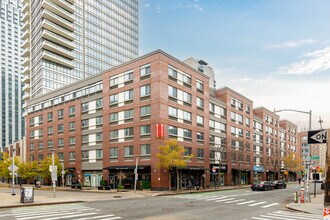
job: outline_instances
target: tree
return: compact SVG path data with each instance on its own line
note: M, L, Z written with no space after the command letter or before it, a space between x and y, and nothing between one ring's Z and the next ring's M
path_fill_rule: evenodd
M298 172L299 172L304 169L303 165L302 164L302 159L298 157L296 153L292 152L291 152L283 159L284 163L284 166L287 171Z
M53 165L52 164L52 156L49 156L42 160L39 165L38 170L39 175L43 178L51 179L51 172L49 170L49 166ZM57 166L57 176L61 176L62 165L60 164L59 159L57 155L54 155L54 165Z
M38 162L36 161L28 161L24 163L21 163L19 166L18 172L19 176L27 180L28 185L29 184L29 180L34 177L38 176Z
M165 142L165 145L159 147L159 154L158 152L157 157L159 160L158 164L157 162L157 167L159 168L163 168L169 170L175 168L176 170L176 176L177 182L176 187L177 185L177 192L179 189L179 169L185 168L186 166L186 160L193 158L193 154L186 156L184 155L185 151L184 147L179 145L177 140L169 140ZM170 188L170 178L169 180L169 190Z
M0 176L2 177L9 178L13 175L11 175L11 171L9 171L8 167L12 166L12 158L9 157L9 153L3 153L3 157L1 162L0 160ZM18 157L15 157L14 160L14 164L19 167L20 163L20 161Z
M116 174L116 175L119 180L119 183L118 190L123 187L122 184L122 180L126 179L127 177L126 173L122 171L121 171Z

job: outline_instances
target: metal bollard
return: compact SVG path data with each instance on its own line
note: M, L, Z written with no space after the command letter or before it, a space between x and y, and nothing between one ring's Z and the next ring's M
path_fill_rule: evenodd
M296 192L298 191L294 192L294 203L298 203L298 192Z

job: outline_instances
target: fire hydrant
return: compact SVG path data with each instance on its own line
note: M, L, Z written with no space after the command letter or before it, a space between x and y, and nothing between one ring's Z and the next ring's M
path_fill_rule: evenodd
M294 192L294 203L298 203L298 192L296 192L298 191Z
M304 188L301 188L300 197L300 203L304 203L304 195L305 197L304 192Z

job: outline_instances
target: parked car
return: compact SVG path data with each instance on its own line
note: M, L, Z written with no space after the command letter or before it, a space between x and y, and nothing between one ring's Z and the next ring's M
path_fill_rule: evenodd
M273 188L270 182L266 181L262 181L260 182L254 182L251 186L252 191L264 190L264 191L268 190L272 190Z
M281 189L286 188L286 184L285 181L281 180L275 180L277 181L273 181L273 187L276 189Z

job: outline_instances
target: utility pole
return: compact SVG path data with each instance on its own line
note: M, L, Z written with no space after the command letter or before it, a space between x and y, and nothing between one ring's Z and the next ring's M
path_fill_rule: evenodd
M16 149L16 144L11 145L13 146L12 149L12 194L13 196L16 195L15 192L15 181L14 172L15 174L14 165L15 167L14 162L14 153Z

